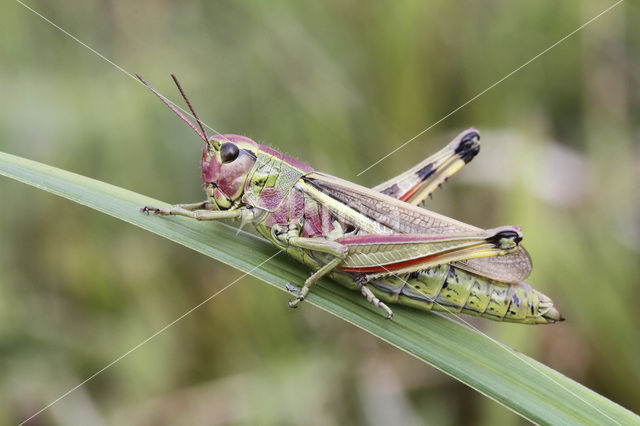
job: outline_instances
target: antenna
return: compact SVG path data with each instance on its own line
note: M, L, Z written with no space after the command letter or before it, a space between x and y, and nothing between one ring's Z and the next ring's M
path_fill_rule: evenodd
M205 135L204 129L200 121L195 114L195 113L188 102L189 106L197 121L201 127L204 133L203 133L192 123L168 100L155 89L138 74L136 73L136 77L148 88L157 96L175 113L193 129L199 136L201 138L208 144L210 143ZM182 90L178 84L178 86L182 94Z
M183 98L186 102L189 108L197 122L204 135L208 142L208 136L204 126L191 104L188 98L182 88L177 78L174 74L171 74L171 76L179 90Z

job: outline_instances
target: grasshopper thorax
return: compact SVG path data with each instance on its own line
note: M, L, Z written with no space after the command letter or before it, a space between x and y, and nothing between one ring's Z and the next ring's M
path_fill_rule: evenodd
M202 176L206 192L211 201L215 203L220 209L229 209L244 195L244 186L248 176L256 160L256 156L259 146L256 142L243 136L228 134L226 135L217 135L210 138L204 149L202 161Z

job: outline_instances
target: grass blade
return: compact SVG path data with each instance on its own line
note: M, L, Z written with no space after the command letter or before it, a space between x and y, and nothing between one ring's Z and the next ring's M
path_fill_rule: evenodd
M442 316L421 312L394 305L395 319L390 323L358 294L325 280L318 284L308 298L309 302L367 331L463 382L533 422L547 424L640 424L640 417L574 381L522 354L516 352L467 327ZM140 207L149 204L163 207L166 203L99 181L5 153L0 153L0 174L39 188L123 220L176 242L246 272L273 255L277 250L264 240L222 223L200 223L186 218L146 216L140 212ZM286 282L302 282L308 274L308 269L282 254L250 274L284 291Z

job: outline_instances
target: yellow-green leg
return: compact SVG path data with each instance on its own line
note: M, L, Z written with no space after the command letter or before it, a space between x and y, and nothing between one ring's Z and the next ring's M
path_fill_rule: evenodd
M346 255L347 248L341 244L321 238L285 237L288 244L308 250L326 253L334 256L334 258L311 275L304 283L298 294L294 300L289 300L289 306L295 308L302 301L310 291L310 287L322 277L330 272L342 263ZM291 285L287 285L288 291L295 291L295 287Z
M158 208L150 206L146 206L141 209L144 213L152 213L158 215L165 216L174 215L187 217L198 220L213 220L232 219L239 218L242 214L241 209L229 210L211 210L207 208L212 207L212 204L208 202L204 202L200 203L175 205L165 209Z
M341 258L335 258L314 273L304 282L303 286L295 299L288 302L289 306L293 308L297 307L298 304L305 299L306 296L309 292L311 286L316 282L323 276L328 273L340 264L344 260Z
M393 312L385 303L381 302L365 284L362 284L360 288L362 293L367 299L371 303L378 308L380 308L386 311L388 320L392 322L393 316Z

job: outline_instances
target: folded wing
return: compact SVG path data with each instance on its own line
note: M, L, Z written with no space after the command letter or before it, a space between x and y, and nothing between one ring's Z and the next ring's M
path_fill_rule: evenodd
M462 232L480 231L479 228L404 202L384 194L376 192L370 189L332 176L317 172L313 172L303 179L328 196L345 204L396 233L407 234L454 234ZM495 280L510 283L525 280L529 275L532 268L531 259L524 248L520 247L515 251L502 256L486 257L453 262L454 266Z

